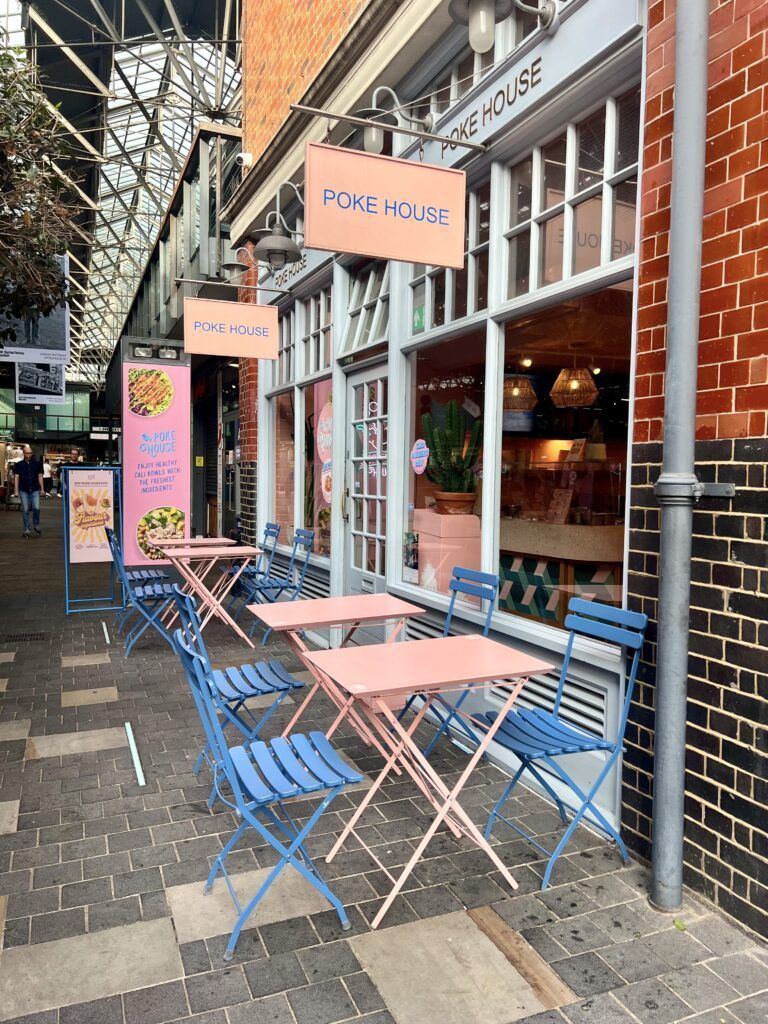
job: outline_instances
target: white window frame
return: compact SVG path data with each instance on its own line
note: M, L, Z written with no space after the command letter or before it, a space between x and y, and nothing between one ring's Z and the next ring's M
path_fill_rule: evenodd
M339 356L351 356L387 342L389 333L389 289L390 267L389 262L375 261L362 267L357 273L353 274L350 283L350 293L343 334L339 344ZM371 310L371 326L368 340L362 343L361 338L366 317ZM383 272L380 282L377 286L377 276L383 266ZM349 327L356 318L356 322L353 332Z

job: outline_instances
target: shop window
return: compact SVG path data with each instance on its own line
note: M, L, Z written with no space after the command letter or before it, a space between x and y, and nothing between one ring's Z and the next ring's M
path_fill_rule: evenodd
M490 226L490 185L487 181L476 190L468 194L465 215L465 263L461 270L413 265L411 279L411 332L415 335L486 309L488 304L488 285Z
M291 382L294 378L295 372L295 312L291 310L281 316L279 322L278 357L273 372L277 375L273 383L278 386Z
M331 467L332 443L332 403L331 380L325 380L303 387L304 409L304 430L302 472L303 498L303 526L314 531L313 553L330 557Z
M494 49L482 54L477 54L470 50L465 51L460 55L430 83L421 90L421 96L410 104L410 116L422 118L430 112L436 118L442 116L450 106L470 91L494 65Z
M377 261L365 266L352 276L347 319L342 348L342 354L348 354L357 350L378 344L387 339L389 320L389 268L387 262Z
M295 492L294 477L295 443L294 394L292 390L278 395L273 399L274 413L274 485L272 509L272 519L282 526L280 541L284 544L292 544L294 534L294 496Z
M332 315L331 286L310 297L304 304L304 335L303 340L304 374L312 374L331 367L331 335Z
M583 121L569 125L565 131L508 170L510 213L505 236L507 240L507 299L515 299L531 290L553 284L632 254L634 250L639 124L639 90L634 90L616 99L612 98Z
M403 580L446 595L452 570L455 565L480 569L480 492L485 376L485 330L477 330L459 338L423 348L410 356L410 457L406 470L406 528L402 550Z
M632 290L630 281L553 307L505 326L499 537L500 611L561 625L570 597L579 596L620 605L621 593L627 460Z

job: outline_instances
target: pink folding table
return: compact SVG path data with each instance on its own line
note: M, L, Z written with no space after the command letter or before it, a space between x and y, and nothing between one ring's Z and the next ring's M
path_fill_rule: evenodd
M530 674L547 673L553 666L478 634L435 638L406 643L306 652L304 660L332 680L346 696L345 707L356 709L388 750L384 767L350 819L325 861L331 862L348 837L352 834L394 885L370 926L376 928L443 821L456 836L465 835L484 851L512 888L518 888L514 878L457 799ZM484 728L484 736L455 784L450 788L423 754L415 740L415 732L436 695L482 686L495 680L509 681L509 692L494 721ZM399 767L410 775L437 812L400 876L395 877L372 851L355 827L388 775ZM425 700L412 718L400 722L390 706L391 698L420 694Z
M208 540L208 545L186 545L182 547L167 547L164 551L165 556L183 578L185 592L193 594L200 602L201 628L205 626L214 615L228 625L253 648L254 644L223 606L224 601L241 574L250 562L262 552L260 548L240 545L235 547L228 543L220 544L217 539ZM233 572L221 573L209 589L204 582L207 575L217 562L236 559L240 562ZM177 614L174 610L164 625L169 628Z
M213 538L199 537L192 538L183 538L155 540L151 542L153 546L162 550L173 549L180 547L202 547L215 545L218 546L235 546L237 543L234 539L218 537Z
M302 631L342 627L346 629L340 648L346 648L360 626L392 622L394 626L385 645L366 645L358 649L369 650L391 645L400 633L407 618L426 613L423 608L385 593L379 593L281 602L265 605L257 604L249 605L247 609L269 628L286 634L296 653L313 675L314 683L284 731L284 735L294 730L296 724L319 689L323 690L340 711L326 735L331 736L345 717L366 742L376 747L383 756L387 756L376 736L329 675L319 670L306 656L310 652L302 637Z

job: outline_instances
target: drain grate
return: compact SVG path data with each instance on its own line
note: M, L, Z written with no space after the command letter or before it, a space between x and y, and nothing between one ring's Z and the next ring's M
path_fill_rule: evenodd
M0 638L0 643L14 643L34 641L40 641L45 639L45 632L28 632L26 633L17 633L7 634L1 637Z

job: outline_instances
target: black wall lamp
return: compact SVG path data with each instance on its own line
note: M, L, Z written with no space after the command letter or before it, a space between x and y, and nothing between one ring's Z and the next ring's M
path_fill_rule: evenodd
M390 130L396 130L399 124L398 118L393 110L387 110L379 105L379 97L382 93L386 93L393 99L395 109L401 111L401 117L410 123L420 125L425 132L432 132L434 121L431 113L427 113L424 117L414 117L404 113L402 106L395 92L387 86L379 86L374 90L372 98L372 107L362 109L356 112L355 116L368 122L363 130L363 147L365 151L374 154L380 154L384 147L384 125Z
M283 187L289 187L293 189L300 204L304 205L303 199L296 185L288 180L280 183L277 190L275 209L268 212L265 229L260 229L266 232L265 236L259 240L254 250L254 258L267 263L275 271L279 270L290 264L295 263L301 260L301 251L292 236L299 233L291 231L282 215L280 207L280 194Z
M559 20L559 0L542 0L537 4L526 3L521 0L449 0L449 14L454 21L469 27L469 42L472 49L481 54L490 51L494 45L496 24L506 19L516 9L524 13L537 16L540 28L550 33L556 30Z

